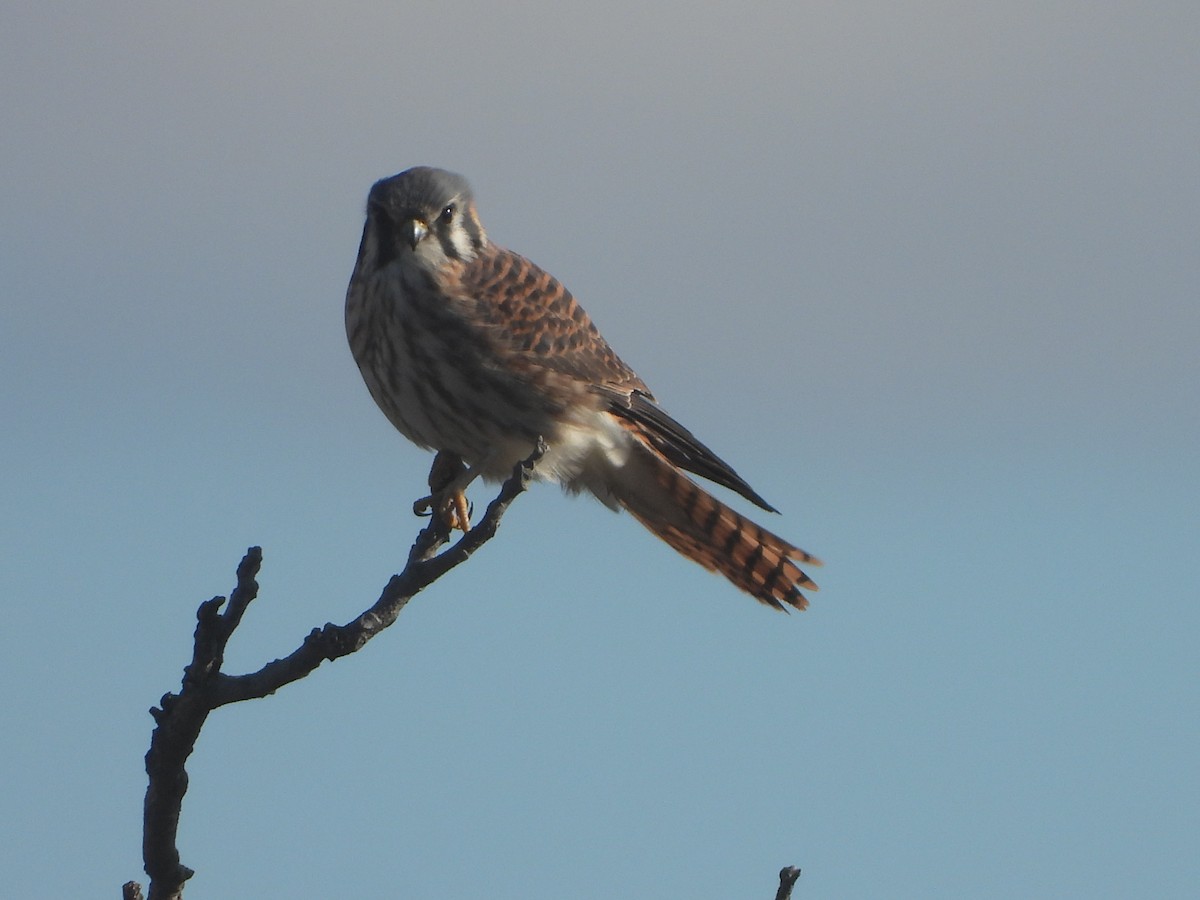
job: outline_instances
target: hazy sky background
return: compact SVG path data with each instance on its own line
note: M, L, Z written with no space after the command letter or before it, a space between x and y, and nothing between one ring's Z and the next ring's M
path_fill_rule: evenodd
M180 838L190 897L770 898L780 866L802 866L797 898L1194 897L1200 894L1200 611L1196 574L1200 548L1200 7L1195 2L805 3L254 3L6 3L0 11L0 580L6 621L0 633L0 873L10 896L103 897L141 875L140 824L152 703L179 686L199 602L227 591L246 546L264 545L262 592L232 644L227 670L240 673L290 651L311 627L355 616L403 562L428 464L376 411L346 349L341 311L371 181L419 163L466 173L492 236L561 276L662 401L785 514L766 523L826 560L810 612L775 615L655 541L633 521L544 486L518 501L496 541L421 597L367 649L268 699L216 712L196 748Z

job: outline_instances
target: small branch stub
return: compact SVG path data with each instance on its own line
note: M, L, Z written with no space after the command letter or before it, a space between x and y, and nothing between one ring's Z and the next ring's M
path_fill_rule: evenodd
M792 894L793 888L801 873L799 867L789 867L782 868L779 874L779 879L780 883L776 896L776 900L788 900Z

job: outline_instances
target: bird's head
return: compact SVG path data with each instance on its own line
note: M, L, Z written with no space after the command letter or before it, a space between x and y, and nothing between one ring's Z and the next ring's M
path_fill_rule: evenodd
M438 168L416 167L374 183L368 197L363 250L372 256L377 270L397 260L435 272L451 261L470 261L486 244L486 235L478 219L470 186L462 176Z

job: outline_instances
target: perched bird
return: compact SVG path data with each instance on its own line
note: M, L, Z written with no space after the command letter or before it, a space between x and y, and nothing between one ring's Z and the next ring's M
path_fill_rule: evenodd
M542 438L548 448L536 465L536 477L560 483L568 492L589 492L611 509L624 509L684 556L722 574L737 587L776 609L808 606L801 589L817 589L797 563L820 563L813 557L720 502L682 473L687 470L735 491L764 510L775 511L741 476L660 407L646 385L613 351L575 299L559 281L522 256L491 243L479 219L470 185L463 177L437 168L417 167L377 182L369 192L363 236L347 293L345 315L350 347L371 395L392 424L413 443L438 452L429 478L433 494L414 505L417 510L432 508L450 527L469 528L464 490L475 477L502 481Z

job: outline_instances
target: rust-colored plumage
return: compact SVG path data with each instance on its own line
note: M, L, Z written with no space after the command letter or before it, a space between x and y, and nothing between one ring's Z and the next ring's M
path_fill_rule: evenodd
M351 349L371 393L389 420L412 441L467 465L430 498L450 522L466 527L461 492L474 476L503 479L541 436L548 446L536 473L574 492L589 491L612 509L624 508L672 547L773 608L808 606L802 590L817 589L797 563L820 564L814 558L720 502L684 474L685 469L731 489L767 511L775 511L733 469L658 406L646 385L611 349L569 290L527 259L490 243L480 222L467 181L442 169L414 168L372 187L358 260L347 292L346 323Z

